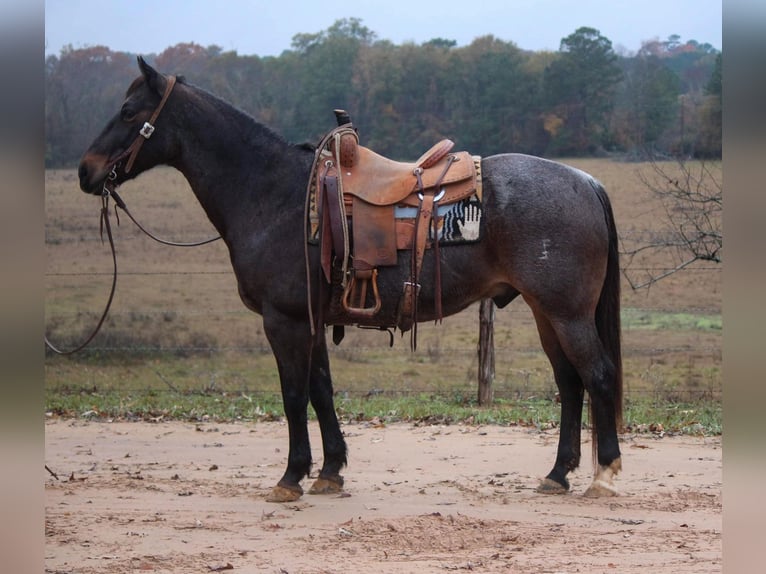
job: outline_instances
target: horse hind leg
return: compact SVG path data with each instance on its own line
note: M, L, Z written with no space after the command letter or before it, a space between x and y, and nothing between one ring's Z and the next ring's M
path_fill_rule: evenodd
M560 441L556 464L539 488L540 492L555 492L558 484L566 491L569 485L565 478L565 470L573 470L579 461L579 441L584 388L589 394L593 442L596 468L593 482L584 494L589 497L615 496L619 493L614 486L614 478L621 469L621 458L617 434L617 373L602 344L593 320L573 320L549 321L537 312L536 316L543 346L551 361L562 401L562 416Z
M566 475L579 466L581 451L581 429L584 388L578 373L566 356L550 323L543 315L535 311L535 316L541 341L543 348L551 363L561 403L561 418L559 440L556 458L553 469L549 473L539 484L537 491L546 494L563 494L569 491L570 485Z
M597 329L593 320L562 322L557 328L557 333L565 353L577 370L589 396L594 454L596 468L593 482L584 495L590 497L616 496L618 492L614 486L614 478L622 468L617 429L618 414L621 410L619 386L619 377L616 366L609 357L599 337Z

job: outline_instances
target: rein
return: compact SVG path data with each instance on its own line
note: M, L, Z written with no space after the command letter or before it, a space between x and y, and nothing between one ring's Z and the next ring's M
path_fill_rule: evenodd
M175 242L163 239L155 235L148 230L132 215L124 201L116 191L116 186L112 187L108 187L108 183L104 184L104 192L107 196L111 195L115 202L115 213L117 213L116 208L118 207L124 211L125 213L142 232L157 242L165 245L179 247L195 247L204 245L221 239L220 235L195 242ZM118 223L119 225L119 216Z
M83 343L71 350L65 351L55 347L45 335L44 338L46 345L54 352L60 355L69 355L81 351L91 342L104 323L113 300L116 289L117 275L117 263L115 246L109 214L109 197L113 198L115 202L115 215L119 226L119 218L118 207L123 210L139 229L152 239L164 245L180 247L195 247L204 245L220 239L221 235L196 242L175 242L162 239L153 234L138 222L128 209L124 201L116 191L117 186L112 183L116 176L116 165L104 183L101 197L102 205L100 212L100 231L102 239L105 230L109 241L113 264L113 277L109 296L104 310L95 328Z
M109 241L113 263L113 275L110 293L104 310L95 328L85 341L74 349L65 351L58 348L51 343L45 334L44 339L47 346L55 353L62 355L71 355L84 349L94 338L104 323L113 300L116 289L117 275L117 267L116 252L109 214L109 196L115 200L115 215L119 226L119 215L117 211L117 207L123 210L136 226L149 237L164 245L180 247L194 247L204 245L220 239L220 235L204 240L189 243L168 241L158 237L142 226L130 212L125 203L116 190L118 185L114 183L121 160L129 156L124 172L129 173L144 141L150 138L155 130L154 125L172 90L176 80L175 76L169 76L167 85L161 101L153 113L149 121L144 123L138 135L131 145L112 162L112 168L110 174L104 182L101 196L102 204L100 215L100 231L103 242L103 234L105 229Z
M109 195L105 182L104 187L104 192L101 197L102 201L102 205L100 213L100 228L102 243L104 230L106 231L109 242L112 255L113 265L113 272L112 283L109 296L104 310L95 328L85 341L75 348L70 350L65 351L58 348L51 343L45 334L44 339L47 346L55 353L61 355L70 355L78 352L85 348L93 339L100 329L104 322L113 301L116 289L117 275L117 268L116 251L109 216Z

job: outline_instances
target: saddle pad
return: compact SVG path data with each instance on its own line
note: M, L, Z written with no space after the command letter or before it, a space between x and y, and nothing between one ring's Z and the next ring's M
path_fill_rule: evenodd
M437 235L440 246L478 242L482 236L481 231L483 227L481 223L483 213L481 201L477 194L450 205L439 206L437 212L439 216ZM406 206L396 206L394 212L397 227L414 226L417 215L417 208ZM397 233L397 249L411 249L412 234L400 229ZM433 230L429 229L429 243L433 242Z

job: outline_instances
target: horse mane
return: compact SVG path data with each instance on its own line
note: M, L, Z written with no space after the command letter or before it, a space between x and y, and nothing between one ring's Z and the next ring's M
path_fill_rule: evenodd
M186 82L182 83L194 89L195 93L203 97L205 101L212 105L222 116L231 118L247 138L256 138L260 143L259 148L264 149L264 141L273 144L265 147L277 151L280 147L306 149L313 152L317 146L310 144L295 144L289 141L276 131L258 120L248 112L202 87Z

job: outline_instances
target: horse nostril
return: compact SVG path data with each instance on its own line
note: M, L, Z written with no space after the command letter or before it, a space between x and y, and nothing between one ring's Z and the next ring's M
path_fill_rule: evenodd
M78 175L81 182L82 182L87 178L88 174L88 169L85 163L81 163L78 169Z

